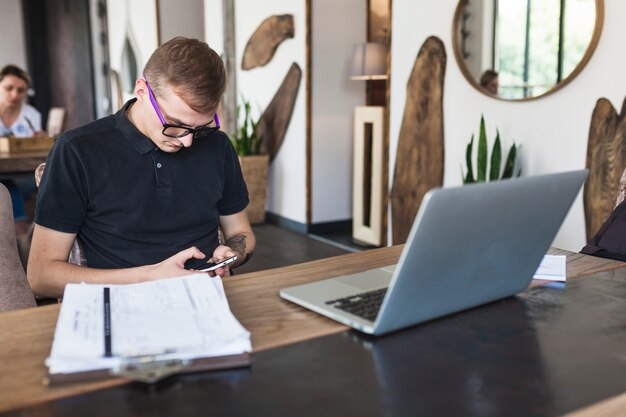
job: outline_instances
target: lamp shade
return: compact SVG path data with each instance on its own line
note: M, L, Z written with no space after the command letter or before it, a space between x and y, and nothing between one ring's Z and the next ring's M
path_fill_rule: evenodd
M357 80L387 79L386 70L387 48L385 44L381 43L370 43L356 44L353 50L351 79Z

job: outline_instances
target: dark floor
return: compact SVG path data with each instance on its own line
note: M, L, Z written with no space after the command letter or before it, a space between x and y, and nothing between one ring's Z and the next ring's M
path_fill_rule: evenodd
M352 229L338 229L327 232L320 232L313 234L309 234L309 237L346 250L350 252L356 252L376 248L376 247L354 240L352 236Z
M237 268L235 273L239 274L291 265L349 253L349 251L296 232L270 224L254 225L253 230L257 239L255 254L246 264Z

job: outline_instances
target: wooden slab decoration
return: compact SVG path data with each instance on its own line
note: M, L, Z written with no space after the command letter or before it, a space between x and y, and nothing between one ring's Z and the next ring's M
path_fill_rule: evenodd
M601 97L597 102L592 115L588 141L586 166L590 172L584 190L584 205L587 241L593 237L613 210L619 190L620 180L622 173L626 167L626 100L624 100L619 116L610 101Z
M392 208L392 239L394 245L405 242L422 200L427 190L443 185L444 160L443 93L445 71L447 58L443 42L435 37L429 37L424 43L417 57L407 85L406 103L398 143L392 189L390 197Z
M285 15L274 15L264 20L259 26L250 38L244 50L242 61L242 69L247 70L266 65L272 58L277 48L284 40L294 37L294 24L292 15L287 14Z
M258 134L263 137L261 148L261 153L266 153L270 155L270 161L274 159L282 143L291 119L299 89L302 75L302 71L297 63L293 63L279 88L266 109L261 118L257 130Z

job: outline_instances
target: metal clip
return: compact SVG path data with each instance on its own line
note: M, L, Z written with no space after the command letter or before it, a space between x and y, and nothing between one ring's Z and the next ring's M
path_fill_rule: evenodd
M179 359L174 352L169 354L158 354L131 356L122 357L119 367L112 369L111 373L115 375L146 383L154 383L167 377L180 372L188 368L192 361L188 359Z

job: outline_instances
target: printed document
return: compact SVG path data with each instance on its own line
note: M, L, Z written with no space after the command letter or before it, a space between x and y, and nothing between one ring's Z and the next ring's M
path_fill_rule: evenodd
M203 273L136 284L118 285L67 284L56 328L50 357L46 361L50 374L69 373L118 367L123 358L150 355L170 354L180 359L190 359L246 353L251 351L250 333L239 323L230 310L225 295L221 279Z

